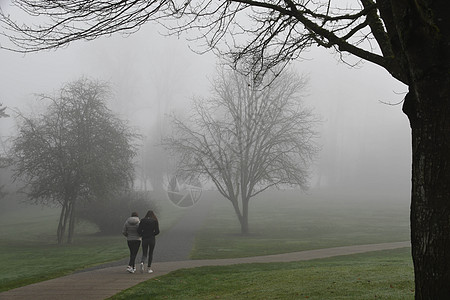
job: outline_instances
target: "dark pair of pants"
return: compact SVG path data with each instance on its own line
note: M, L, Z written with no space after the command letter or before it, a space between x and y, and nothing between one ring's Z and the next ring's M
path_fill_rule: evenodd
M151 267L152 260L153 256L153 252L155 247L156 240L155 242L155 236L148 238L143 238L142 241L142 249L143 251L142 258L141 262L144 263L147 258L147 254L148 256L148 262L147 266L150 267Z
M130 258L129 263L128 265L134 268L135 266L135 261L141 242L140 240L129 240L127 241L130 252Z

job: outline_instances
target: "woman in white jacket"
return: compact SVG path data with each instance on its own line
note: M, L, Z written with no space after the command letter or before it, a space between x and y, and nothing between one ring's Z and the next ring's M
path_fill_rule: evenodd
M138 232L138 228L140 221L137 213L133 212L130 217L126 220L125 224L124 224L122 232L125 237L127 237L127 241L130 252L130 258L129 263L127 269L128 272L133 273L136 271L135 265L135 261L141 242L141 238Z

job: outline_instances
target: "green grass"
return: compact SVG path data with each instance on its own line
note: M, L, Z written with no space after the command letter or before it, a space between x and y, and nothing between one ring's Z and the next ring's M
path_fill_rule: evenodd
M86 238L82 243L78 243L74 245L65 245L61 246L49 244L42 244L20 243L10 244L5 250L3 246L0 250L0 261L2 261L2 272L0 276L0 291L2 291L21 286L65 275L77 270L105 262L118 260L126 256L126 253L123 244L123 240L116 237L93 237L90 239Z
M181 299L259 299L334 299L353 299L357 300L372 299L414 299L413 269L410 254L410 249L395 249L397 250L382 251L324 259L289 263L248 264L217 267L203 267L192 269L184 269L151 279L116 295L110 299Z
M192 259L241 257L284 253L349 245L391 242L409 240L410 233L409 226L409 209L408 198L404 201L387 197L379 198L370 197L351 199L342 195L319 193L308 195L293 191L278 191L263 194L259 197L250 200L250 211L249 220L250 234L241 236L239 223L230 204L227 200L216 199L210 195L207 201L214 201L214 209L203 228L196 236L195 248L191 254Z
M59 215L56 209L32 209L28 208L20 211L2 216L0 225L2 229L0 236L0 261L2 265L2 271L0 275L0 291L1 291L60 276L100 263L117 260L126 256L126 249L123 245L123 239L118 236L103 237L95 235L96 227L86 223L78 223L75 244L71 245L57 245L55 232Z
M0 275L0 292L14 288L72 273L72 272L103 263L119 260L128 256L129 254L124 237L119 233L113 236L101 236L97 234L97 228L91 224L84 222L77 223L74 243L70 245L66 244L58 245L56 241L56 231L60 210L47 208L26 207L20 210L1 215L0 221L0 261L2 268ZM161 228L163 232L169 228L183 212L168 206L163 208L165 213L161 216Z
M214 201L214 210L196 239L192 259L254 256L347 245L408 240L409 236L408 202L393 202L388 198L379 199L367 197L350 201L337 195L315 194L307 195L294 192L270 192L251 200L250 215L250 234L245 236L239 234L239 225L229 202L217 200L213 193L205 193L205 201ZM400 288L402 280L411 288L412 274L409 255L406 251L398 253L394 251L372 257L363 255L316 261L284 264L269 264L203 268L191 270L181 270L149 282L153 293L154 283L161 284L160 299L211 299L217 295L224 299L235 299L239 295L245 295L252 299L296 299L306 297L325 299L330 296L318 294L324 292L337 293L327 299L353 299L341 295L355 295L355 299L371 299L375 296L391 295L383 299L404 299L395 296L398 290L408 297L412 293L406 288ZM50 209L27 209L19 212L2 215L0 219L0 261L3 271L0 275L0 291L64 275L83 268L128 257L128 250L122 236L102 237L95 234L96 228L86 223L78 224L74 245L57 245L55 234L59 211ZM167 202L159 218L163 234L186 210L176 210ZM370 287L372 297L360 294ZM331 289L339 285L338 292ZM189 293L196 294L192 298Z

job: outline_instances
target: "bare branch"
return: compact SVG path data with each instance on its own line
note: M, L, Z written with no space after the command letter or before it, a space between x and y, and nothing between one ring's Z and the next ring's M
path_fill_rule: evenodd
M5 29L1 34L9 40L1 43L0 48L23 52L31 52L66 46L75 40L89 40L116 33L131 34L148 22L158 23L167 28L169 34L180 34L187 31L196 35L193 39L204 41L204 48L198 52L213 50L230 58L233 65L237 66L239 61L254 62L251 71L255 74L263 74L278 65L286 65L289 61L300 58L302 52L314 44L328 48L333 47L339 52L348 53L359 58L379 65L386 69L396 78L404 82L408 81L403 64L399 64L397 57L398 46L391 44L396 41L390 38L393 30L389 20L382 22L381 15L387 15L389 10L384 1L380 1L380 5L372 0L361 0L361 6L333 7L330 1L276 1L236 0L222 1L200 0L170 1L171 0L97 1L79 0L73 1L13 0L14 5L36 19L35 25L22 24L11 16L0 13L0 22Z

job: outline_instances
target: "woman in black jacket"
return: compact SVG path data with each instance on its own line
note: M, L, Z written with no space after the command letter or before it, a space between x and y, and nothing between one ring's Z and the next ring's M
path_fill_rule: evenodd
M148 263L147 265L148 269L148 273L153 273L151 266L153 256L153 252L155 245L156 241L155 240L155 236L159 234L159 225L158 220L156 216L152 210L149 210L143 219L139 222L138 232L142 239L142 248L143 252L140 267L141 272L145 271L144 270L144 264L148 254Z

